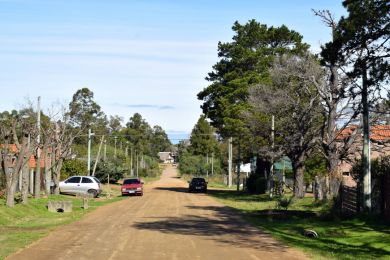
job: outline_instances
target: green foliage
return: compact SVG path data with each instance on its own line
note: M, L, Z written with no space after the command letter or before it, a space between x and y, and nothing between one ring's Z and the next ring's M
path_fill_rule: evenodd
M311 158L306 159L304 164L305 166L305 174L304 179L306 184L310 183L314 180L315 176L322 176L326 174L327 172L327 162L325 158L320 154L316 154L309 157Z
M108 181L108 176L110 179L110 183L115 183L120 179L124 177L125 169L122 164L120 160L110 160L112 161L103 162L99 162L96 169L95 176L97 178L103 183L107 183Z
M139 113L135 113L130 119L122 133L126 134L126 138L131 144L134 150L135 151L140 154L146 154L151 155L151 150L150 141L152 137L153 132L150 126L142 117ZM152 156L158 156L156 154Z
M205 115L211 119L211 123L224 136L236 135L241 134L246 131L245 125L241 119L242 112L249 110L248 100L248 87L251 85L268 81L268 70L272 63L273 57L286 53L293 53L297 54L308 49L309 45L302 43L302 36L298 33L289 29L285 26L277 27L268 27L253 20L251 20L244 25L235 22L232 28L235 34L231 43L218 43L218 55L220 59L213 67L213 71L209 73L206 79L212 83L198 94L198 99L203 101L202 109Z
M180 173L184 175L199 176L205 176L208 172L209 176L210 176L212 172L212 166L211 162L207 163L207 159L205 156L197 155L193 155L190 153L186 152L180 157L179 162L179 167ZM217 175L222 174L221 163L218 159L214 159L214 174Z
M386 157L382 157L372 160L371 161L371 174L372 178L377 178L386 174L390 174L390 156L384 156ZM363 164L362 160L358 160L353 166L351 173L352 177L356 180L362 180L363 176Z
M258 174L251 174L247 180L246 185L247 191L252 194L263 194L266 192L267 186L267 180L262 176Z
M87 88L82 88L77 91L73 96L72 100L69 105L69 109L70 123L75 127L79 127L83 129L89 128L93 126L97 126L103 122L99 122L104 120L103 124L105 124L105 116L100 107L93 99L95 94Z
M179 169L182 174L186 174L195 176L202 175L206 175L207 169L206 161L204 157L202 156L192 155L188 153L184 154L180 157L179 165Z
M144 156L143 161L143 165L144 167L139 168L139 174L138 172L139 177L152 177L150 178L156 177L160 175L160 170L158 160L154 157Z
M87 173L87 163L88 162L77 159L72 159L68 160L65 160L61 169L61 180L67 179L68 177L78 175L86 175Z
M190 138L190 145L189 150L192 154L196 155L211 156L212 153L218 153L218 144L216 139L214 135L214 130L206 119L204 115L201 115L193 129Z
M283 196L281 196L277 198L277 207L278 209L282 209L286 210L290 207L293 202L294 197L293 196L289 197Z
M268 195L253 195L226 190L218 190L214 191L210 191L209 195L216 197L224 204L237 210L250 222L254 225L271 233L272 236L279 239L288 245L294 247L304 250L312 259L343 259L347 260L362 259L387 259L390 254L390 226L382 220L376 217L372 219L358 218L346 220L337 220L325 218L321 213L327 210L328 205L324 204L315 203L314 198L307 197L297 200L290 204L287 211L280 213L273 210L278 204L278 198L270 199ZM301 234L304 229L313 229L319 234L319 238L314 240L306 237Z
M162 128L162 127L157 125L153 127L152 131L151 144L151 150L150 154L151 156L155 156L160 152L166 152L171 151L171 147L172 145L167 135L163 129Z

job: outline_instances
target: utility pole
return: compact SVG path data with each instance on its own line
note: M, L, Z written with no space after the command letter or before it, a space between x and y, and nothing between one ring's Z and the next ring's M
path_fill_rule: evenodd
M106 137L102 136L99 146L98 153L96 157L95 163L94 166L92 173L92 176L95 176L95 174L97 166L98 161L99 161L101 149L104 141L106 139L104 138Z
M214 175L214 153L213 151L211 160L212 168L212 173L210 174Z
M363 207L365 212L370 212L372 207L371 198L371 172L370 149L370 124L369 119L368 90L367 67L367 63L363 62L364 67L362 71L362 88L363 120L363 159L362 157L363 163Z
M104 163L107 159L107 142L105 138L104 143L104 155L103 157Z
M274 127L275 129L274 122L274 115L272 115L271 130L271 166L268 183L269 187L269 195L271 199L273 197L274 187L274 166Z
M125 154L126 166L128 166L127 162L128 164L128 146L129 142L127 141L126 140ZM126 177L130 176L129 175L126 171ZM130 171L131 173L131 169L130 167Z
M136 176L139 177L139 155L136 151Z
M229 188L232 187L232 157L232 137L230 137L228 142L228 186Z
M88 134L88 160L87 165L88 163L87 168L87 176L90 176L91 172L91 144L92 136L96 134L92 133L91 129L89 129Z
M114 139L115 140L114 147L114 156L116 159L117 155L117 136L115 136Z
M237 174L237 191L241 190L240 189L240 174L241 158L241 144L240 146L241 141L239 139L238 146L238 159Z
M208 153L207 152L206 159L206 175L208 179L209 172L208 170L209 160Z
M133 176L134 176L133 165L133 147L131 147L130 162L130 175Z
M34 198L39 198L40 196L41 173L41 150L40 143L41 121L41 98L39 95L38 99L37 108L37 132L38 130L37 140L38 146L36 154L36 172L34 186L35 187L34 192Z

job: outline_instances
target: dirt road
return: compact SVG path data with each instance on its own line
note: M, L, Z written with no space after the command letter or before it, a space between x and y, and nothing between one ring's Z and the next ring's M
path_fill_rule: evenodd
M235 213L207 195L187 193L185 188L187 184L176 177L176 169L169 167L164 172L161 180L145 187L145 193L143 197L130 197L118 202L99 208L75 223L58 228L46 237L8 258L13 260L18 259L43 259L47 260L58 259L158 259L215 259L220 260L235 259L306 259L305 255L300 252L286 247L273 239L268 235L248 225Z

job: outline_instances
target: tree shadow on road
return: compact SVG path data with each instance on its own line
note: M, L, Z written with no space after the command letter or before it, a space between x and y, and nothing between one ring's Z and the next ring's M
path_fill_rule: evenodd
M184 193L188 193L188 188L184 187L157 187L153 189L167 191L179 192Z
M276 251L280 252L285 251L288 247L272 239L270 235L248 224L235 212L230 208L223 206L187 206L193 214L179 217L172 217L152 222L140 222L133 224L137 229L144 230L151 230L168 234L173 234L193 236L197 236L224 244L228 244L232 246L243 248L249 248L270 251Z

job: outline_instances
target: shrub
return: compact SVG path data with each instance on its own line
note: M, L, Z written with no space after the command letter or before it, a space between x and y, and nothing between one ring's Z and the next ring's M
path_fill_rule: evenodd
M278 198L277 203L277 207L278 209L282 209L287 210L289 206L291 206L293 201L293 197L287 198L289 197L282 196Z
M116 183L119 179L123 178L125 170L122 166L122 165L117 163L114 161L108 161L106 162L99 162L97 165L95 176L97 178L102 182L104 183L108 182L108 176L110 179L110 183Z
M61 180L66 179L71 176L80 175L85 175L87 172L87 163L84 161L76 159L72 159L74 160L65 160L63 166L61 170Z
M248 179L246 183L247 189L249 193L256 194L264 194L266 191L267 185L267 181L263 176L256 174L251 174Z

